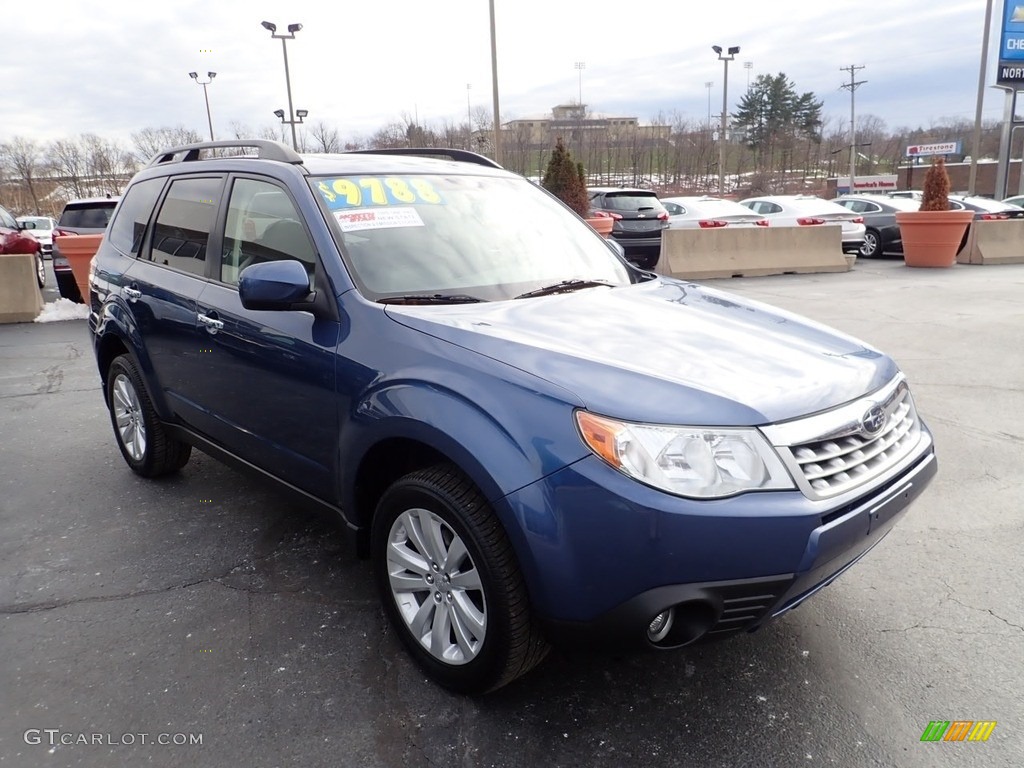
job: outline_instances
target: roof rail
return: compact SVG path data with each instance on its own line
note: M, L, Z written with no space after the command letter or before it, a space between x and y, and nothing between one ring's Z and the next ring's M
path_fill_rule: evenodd
M294 150L279 142L260 139L243 139L202 142L185 145L164 150L155 155L146 166L151 167L173 162L188 162L200 160L200 154L202 150L226 148L256 148L258 152L257 157L261 159L273 160L293 164L302 164L303 160Z
M497 169L504 169L500 165L490 158L470 151L451 148L389 148L358 150L352 150L344 154L387 154L447 158L459 162L466 162Z

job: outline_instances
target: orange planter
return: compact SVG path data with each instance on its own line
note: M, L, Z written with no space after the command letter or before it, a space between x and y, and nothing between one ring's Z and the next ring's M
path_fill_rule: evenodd
M955 262L957 253L967 227L971 224L974 215L973 211L909 211L896 213L895 218L900 228L905 264L909 267L951 267Z
M609 216L600 216L602 217L587 218L586 220L588 224L600 234L607 238L612 231L614 223L614 219Z
M61 253L67 259L84 302L89 304L89 275L92 259L98 249L103 237L102 233L89 235L66 235L55 238L55 242Z

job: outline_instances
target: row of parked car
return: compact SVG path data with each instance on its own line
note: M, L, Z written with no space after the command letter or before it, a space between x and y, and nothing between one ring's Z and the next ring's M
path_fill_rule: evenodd
M902 244L894 216L897 211L916 210L920 204L917 192L896 192L889 194L851 194L828 200L812 195L782 195L753 197L738 202L713 196L659 197L653 191L618 188L591 188L590 195L592 213L609 215L616 220L611 236L623 246L630 258L648 269L658 260L662 229L675 228L715 229L732 226L813 226L839 223L842 227L843 252L875 257L888 253L902 253ZM973 210L979 219L1004 219L1024 217L1024 208L1013 204L1013 198L1003 202L981 197L950 196L950 208L956 210Z

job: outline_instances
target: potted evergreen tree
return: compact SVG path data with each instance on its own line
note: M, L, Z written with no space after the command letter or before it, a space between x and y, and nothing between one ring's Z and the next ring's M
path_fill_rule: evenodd
M614 221L609 215L601 213L591 217L583 164L574 162L561 137L558 137L554 148L541 182L542 186L560 199L575 212L586 220L599 233L606 237L612 232Z
M973 218L973 211L949 211L950 179L946 170L944 158L936 157L925 175L921 207L918 211L898 212L894 216L900 228L905 264L910 267L949 267L953 265L965 232Z

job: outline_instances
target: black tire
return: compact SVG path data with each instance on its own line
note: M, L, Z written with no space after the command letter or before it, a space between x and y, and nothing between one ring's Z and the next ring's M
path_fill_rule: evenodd
M881 237L880 233L876 230L868 228L865 232L865 239L863 244L859 250L859 255L866 258L872 258L880 256L883 254Z
M427 675L442 686L464 694L479 694L494 690L531 670L549 651L530 610L525 584L507 535L479 490L454 465L442 464L403 476L388 488L378 503L371 531L373 567L387 618L410 653ZM417 536L405 527L426 517L440 537L445 561L438 564L430 552L420 552ZM467 636L465 615L467 600L480 617L483 638ZM389 553L419 554L424 566L405 566L406 560L389 560ZM392 569L396 579L403 579L400 595L392 587ZM415 622L423 625L419 637L410 626ZM422 623L405 616L413 613L424 616ZM479 583L479 589L464 584ZM456 624L462 628L462 643ZM465 555L451 555L458 549Z
M166 432L153 407L141 377L134 362L126 353L114 359L109 369L107 377L107 397L108 409L118 446L128 466L135 472L143 477L152 478L176 472L188 462L191 452L191 446L172 437Z
M45 262L41 251L37 251L35 255L36 257L36 272L37 282L40 289L45 288L46 281Z

